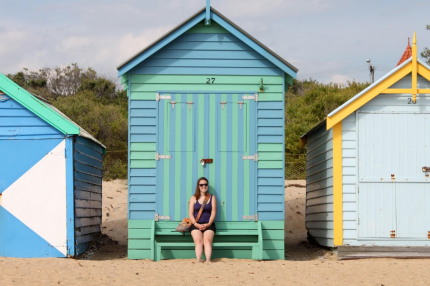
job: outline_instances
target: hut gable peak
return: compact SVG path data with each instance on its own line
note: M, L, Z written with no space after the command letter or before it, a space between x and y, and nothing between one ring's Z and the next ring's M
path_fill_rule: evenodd
M412 54L410 58L406 60L390 72L364 90L337 108L329 114L326 119L327 124L325 128L330 129L371 100L380 94L410 94L413 103L415 103L419 94L430 94L430 89L426 88L418 88L418 74L430 82L430 67L418 59L416 35L415 32L412 43ZM398 82L407 76L411 76L411 81L410 88L396 88L392 87Z
M250 47L252 49L261 55L285 73L294 78L296 77L298 69L275 53L220 13L212 7L207 6L211 4L208 0L206 7L202 9L181 24L176 27L169 32L117 67L119 76L121 77L128 73L131 70L170 43L197 25L203 23L206 25L211 25L215 22L216 23Z

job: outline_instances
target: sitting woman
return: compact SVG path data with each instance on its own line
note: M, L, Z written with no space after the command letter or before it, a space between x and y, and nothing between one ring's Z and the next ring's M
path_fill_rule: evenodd
M198 179L195 193L191 198L189 202L189 217L192 223L190 231L194 241L196 257L198 262L203 262L201 258L204 249L205 256L208 263L211 262L212 248L212 244L216 230L214 221L216 216L216 201L215 196L208 193L209 186L208 180L203 177Z

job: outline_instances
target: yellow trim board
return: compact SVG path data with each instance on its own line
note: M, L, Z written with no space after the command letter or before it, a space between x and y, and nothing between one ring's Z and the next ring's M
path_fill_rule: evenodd
M342 176L342 126L342 122L340 122L333 127L333 213L334 220L333 223L334 246L339 246L343 245L343 190L342 183L343 185Z
M417 71L418 73L419 74L426 79L430 81L430 70L426 67L420 63L418 63Z
M331 117L327 117L327 130L331 128L338 123L358 109L381 93L388 88L411 72L412 68L412 63L409 63L390 76L388 77L378 84L374 86L365 93L349 104L342 109Z
M412 89L393 89L389 88L385 90L381 93L388 94L410 94L412 93ZM430 89L417 89L417 93L420 94L426 94L430 93Z

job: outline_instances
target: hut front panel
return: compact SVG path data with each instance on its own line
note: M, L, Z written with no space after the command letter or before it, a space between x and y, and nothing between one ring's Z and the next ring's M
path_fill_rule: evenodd
M67 257L66 200L66 175L65 140L40 140L44 143L54 147L47 151L38 150L34 140L21 140L17 141L7 140L0 140L0 156L7 159L0 165L0 171L5 178L20 172L21 176L12 182L1 181L0 192L0 256L23 257ZM27 164L19 164L23 161L27 158L20 157L26 154L28 149L40 156L36 163L27 169Z
M0 97L0 157L2 162L0 166L0 234L0 256L23 257L63 257L67 255L67 251L66 176L66 140L64 135L18 103L3 93Z
M306 198L306 227L310 236L323 246L334 247L333 236L333 137L332 130L325 130L325 126L322 126L309 135L307 147Z
M429 135L425 126L429 123L430 103L430 97L426 95L418 95L416 104L411 103L411 94L380 94L355 113L346 118L343 122L343 162L344 166L343 181L343 188L344 208L343 215L344 245L417 246L426 246L430 244L427 238L430 222L430 217L427 209L422 207L422 203L430 202L424 189L428 189L428 183L424 172L420 169L430 160L427 148L424 143L429 140ZM390 88L410 88L411 77L407 76ZM420 88L428 88L429 82L418 75L418 83ZM395 230L396 238L390 238L391 230ZM390 178L394 174L394 181Z
M129 159L129 221L144 220L153 220L156 213L162 215L168 213L171 218L180 219L186 214L187 201L195 187L195 180L198 175L208 175L209 182L216 187L215 193L219 194L221 211L218 219L233 220L241 220L243 215L258 215L259 220L273 222L265 233L275 235L283 225L284 215L284 104L285 79L279 69L227 31L214 22L210 26L198 25L156 53L129 72L123 82L128 85L130 118L129 133L130 150ZM165 132L159 124L162 115L155 97L166 93L173 94L186 94L192 98L193 94L208 95L222 94L236 96L247 94L258 94L258 101L251 103L256 106L247 114L249 121L249 131L255 135L254 150L248 148L247 156L258 154L258 162L251 160L237 160L238 167L231 167L231 175L224 177L211 177L217 172L208 164L205 174L198 161L203 154L198 154L196 163L189 151L178 151L189 165L172 165L172 161L162 159L155 161L155 154L159 152L157 140L163 138ZM158 185L160 180L168 181L170 178L157 176L157 167L169 163L169 169L164 168L162 173L171 172L170 168L181 171L187 167L202 169L191 176L177 175L184 189L180 195L170 194ZM245 129L230 123L240 119L229 118L219 121L227 127L219 136L208 143L216 146L235 140L243 140ZM202 108L193 103L192 109L203 110L218 105L215 95ZM283 257L283 243L280 249L275 245L270 246L266 243L269 253L277 252L279 257ZM198 119L196 124L206 122L198 114L190 113L184 106L181 115L187 114ZM216 129L216 113L209 116L210 132ZM220 170L224 172L229 168L230 162L217 158L215 162L225 164ZM140 255L141 249L134 247L128 255ZM191 127L176 123L180 129L189 131ZM224 134L233 134L226 140L220 138ZM204 130L196 129L197 138ZM193 145L200 151L197 141ZM238 207L232 208L232 204L238 204ZM226 150L224 155L233 152ZM259 92L262 85L264 92ZM165 201L167 197L173 202ZM237 153L236 158L243 156ZM169 210L169 205L175 206Z
M103 151L101 146L92 141L82 137L75 137L73 150L74 162L74 205L75 227L71 232L75 234L75 256L83 253L88 247L88 245L101 230L102 204L102 163Z

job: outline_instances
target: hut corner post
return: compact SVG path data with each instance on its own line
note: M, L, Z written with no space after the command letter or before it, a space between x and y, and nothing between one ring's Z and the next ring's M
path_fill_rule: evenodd
M338 122L333 128L333 194L334 228L333 232L334 240L334 246L341 246L343 243L343 210L342 203L343 205L342 192L342 122Z

